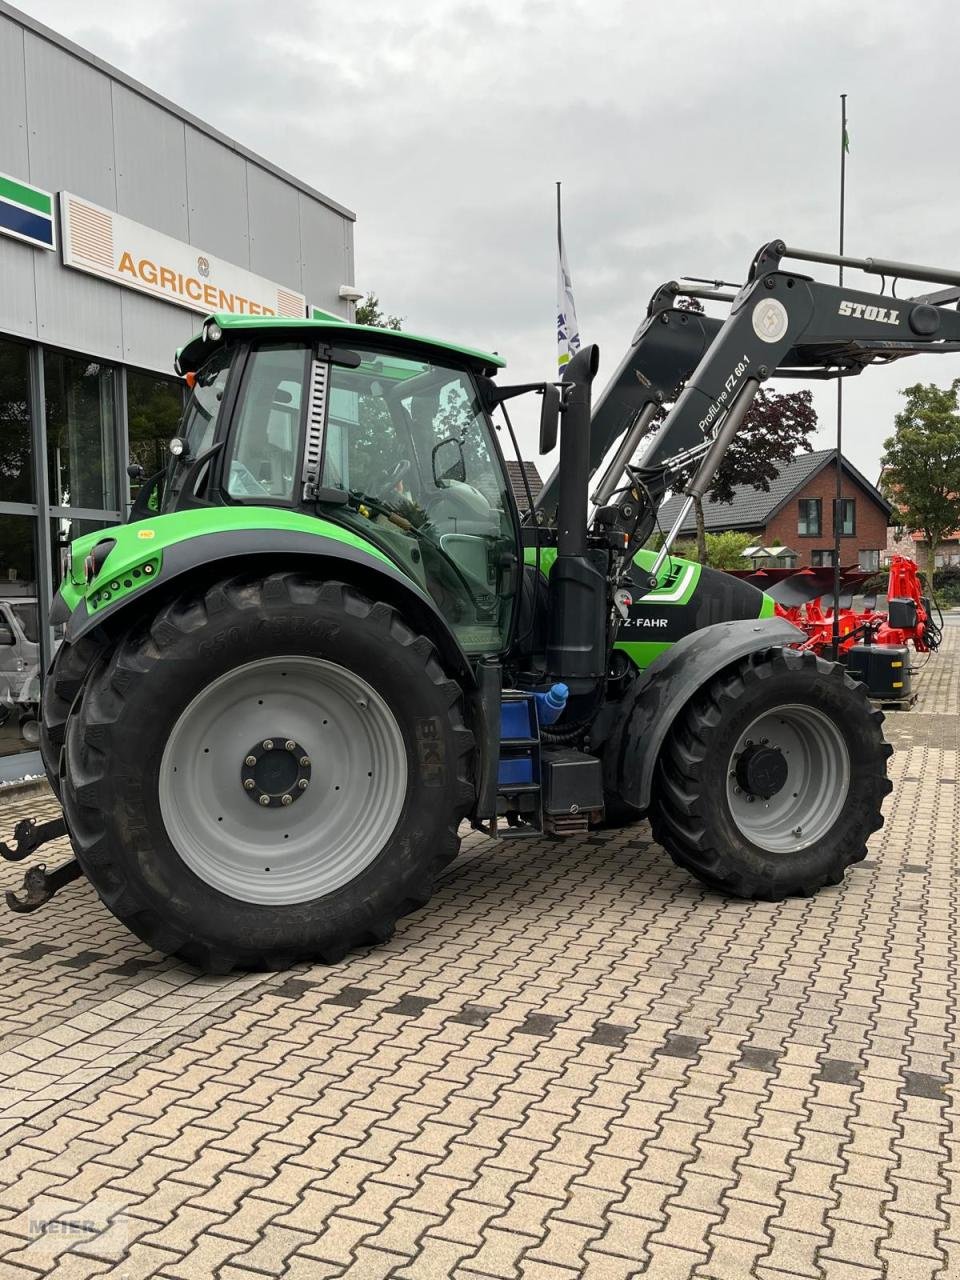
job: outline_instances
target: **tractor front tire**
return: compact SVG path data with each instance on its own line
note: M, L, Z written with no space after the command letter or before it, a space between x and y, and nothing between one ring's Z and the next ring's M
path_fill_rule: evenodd
M677 863L710 886L740 898L778 901L793 895L809 896L825 885L840 883L847 868L865 857L868 836L882 826L881 802L892 786L886 775L886 762L893 749L882 738L882 712L871 707L864 688L851 679L842 666L788 648L756 653L717 677L691 700L671 728L658 760L650 813L653 835Z
M354 947L387 940L398 918L427 903L438 873L458 853L458 824L472 802L473 736L464 724L462 690L444 673L431 640L411 629L392 606L372 601L348 585L288 572L261 578L234 578L175 600L124 636L89 673L81 702L67 722L63 767L64 808L78 860L107 906L123 923L157 950L173 953L207 972L227 972L235 967L281 969L299 961L336 961Z

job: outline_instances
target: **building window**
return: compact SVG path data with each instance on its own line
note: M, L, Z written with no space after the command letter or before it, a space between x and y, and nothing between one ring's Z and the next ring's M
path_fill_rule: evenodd
M880 550L867 550L861 549L858 554L859 556L859 565L862 570L874 572L879 570L880 566Z
M855 499L845 498L840 500L839 513L836 498L833 503L835 522L838 526L837 531L841 536L851 536L856 534L856 527L855 511L856 505Z
M116 457L115 372L113 367L88 359L47 350L44 354L44 376L46 400L47 450L51 506L104 510L118 510L118 493Z
M801 499L798 503L799 512L798 519L798 536L817 536L821 535L822 511L822 503L820 499Z
M146 480L164 469L169 458L168 446L171 439L177 435L184 404L184 384L178 380L140 371L128 370L126 380L129 447L128 463L141 465ZM139 481L133 481L131 497L135 498L140 486Z
M819 550L814 550L811 555L811 563L812 567L828 567L834 565L834 553L833 549L821 549Z
M27 346L17 343L0 341L0 502L33 503L32 480L32 451L28 372L29 350Z
M38 723L40 656L36 577L35 518L27 515L1 514L0 519L0 756L31 749L37 743Z

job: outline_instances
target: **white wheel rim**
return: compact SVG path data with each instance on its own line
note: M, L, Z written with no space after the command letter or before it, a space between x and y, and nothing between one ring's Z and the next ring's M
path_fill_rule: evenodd
M164 749L158 777L159 804L167 835L182 860L205 883L234 899L262 905L294 905L326 896L356 878L384 849L400 818L407 792L407 759L403 736L389 705L366 681L346 668L320 658L282 655L231 669L200 691L180 714ZM290 802L264 807L243 786L249 749L277 738L275 754L286 740L303 748L310 765L299 770L307 786L292 782Z

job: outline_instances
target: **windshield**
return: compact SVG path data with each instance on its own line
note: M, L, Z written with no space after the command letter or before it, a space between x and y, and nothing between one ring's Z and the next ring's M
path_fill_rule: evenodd
M515 540L507 483L488 419L481 406L473 377L468 371L436 363L360 351L362 362L357 369L336 365L331 367L322 485L350 492L351 502L337 513L397 557L437 602L468 652L498 651L506 644L513 607Z
M192 462L213 444L216 428L233 350L221 346L205 363L196 374L196 379L182 419L179 437L184 443L183 452L178 456L171 456L166 473L163 495L163 510L170 510L174 506Z

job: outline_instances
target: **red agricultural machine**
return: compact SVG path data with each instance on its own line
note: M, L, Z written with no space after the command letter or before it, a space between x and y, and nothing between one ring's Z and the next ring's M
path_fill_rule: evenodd
M874 575L855 566L840 569L840 596L836 639L838 650L847 667L861 678L876 699L904 702L912 700L909 651L911 645L916 653L930 653L938 648L943 634L933 615L936 605L923 592L916 564L905 556L893 556L889 567L886 612L877 609L877 595L865 594L860 609L854 609L854 592ZM805 631L806 639L795 647L831 657L834 644L833 567L798 569L778 568L732 571L733 575L763 590L775 600L777 613Z

